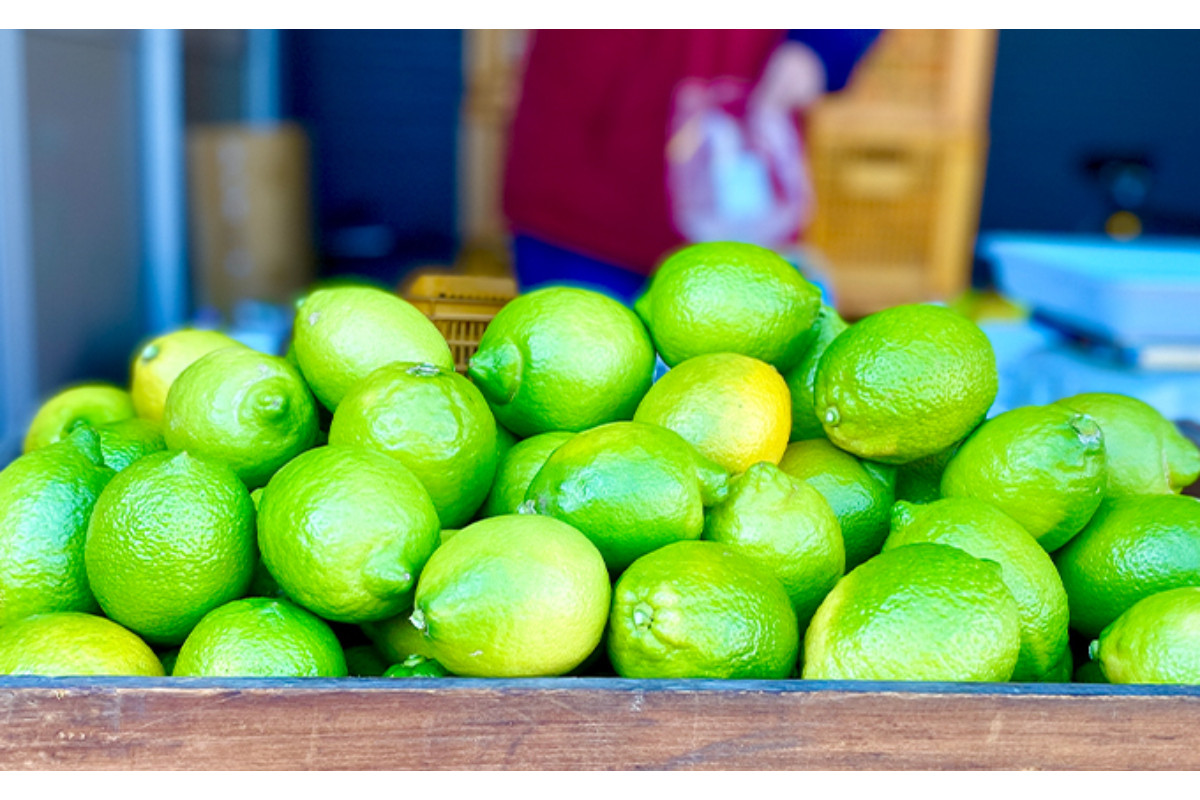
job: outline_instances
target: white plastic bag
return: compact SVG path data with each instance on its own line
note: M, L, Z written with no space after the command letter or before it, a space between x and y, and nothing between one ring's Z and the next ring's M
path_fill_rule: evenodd
M811 211L812 190L798 128L788 113L777 109L746 110L747 85L736 81L687 81L675 92L667 151L667 185L673 221L680 234L690 241L742 241L776 249L794 244L797 232L806 225Z

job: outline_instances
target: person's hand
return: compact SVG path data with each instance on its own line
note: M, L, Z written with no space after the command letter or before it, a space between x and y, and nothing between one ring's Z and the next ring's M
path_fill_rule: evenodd
M818 55L808 46L799 42L787 41L777 47L768 61L761 78L752 91L748 101L750 111L765 110L792 112L802 111L811 105L825 93L827 79L823 63Z

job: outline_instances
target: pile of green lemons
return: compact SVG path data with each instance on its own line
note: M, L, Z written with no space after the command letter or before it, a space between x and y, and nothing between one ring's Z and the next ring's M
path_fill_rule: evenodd
M848 324L780 255L746 244L706 242L667 257L633 309L594 291L562 285L515 297L492 319L467 369L458 372L447 341L429 319L394 293L362 285L318 286L298 303L287 355L260 353L217 332L186 329L163 333L135 354L127 387L95 383L67 389L46 402L31 422L22 454L0 473L0 674L68 675L494 677L614 675L618 677L1033 682L1200 683L1200 500L1180 493L1200 476L1200 451L1154 408L1129 396L1092 392L989 416L998 390L995 356L983 331L954 309L924 304L896 306Z

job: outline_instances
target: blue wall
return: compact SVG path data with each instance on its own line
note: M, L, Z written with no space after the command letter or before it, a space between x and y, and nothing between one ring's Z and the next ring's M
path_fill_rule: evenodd
M309 30L284 33L284 114L303 123L312 137L316 211L326 274L356 273L393 283L407 270L423 262L450 262L456 249L457 128L462 84L462 40L461 31L383 30Z
M1107 210L1103 194L1082 167L1089 157L1126 154L1144 156L1152 163L1153 181L1146 201L1148 224L1158 220L1164 232L1182 232L1187 225L1200 223L1200 31L1071 30L1013 30L1000 33L991 119L991 144L981 223L981 228L1054 231L1099 230Z

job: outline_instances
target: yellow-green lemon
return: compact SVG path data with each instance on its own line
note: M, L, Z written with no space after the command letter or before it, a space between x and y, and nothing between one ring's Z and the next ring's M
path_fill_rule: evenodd
M137 417L161 423L169 389L178 375L200 357L215 350L242 345L231 337L216 330L185 328L170 331L155 337L139 348L133 359L130 370L130 394Z
M100 616L77 612L56 612L28 616L0 627L0 675L84 676L103 675L156 677L165 675L163 666L151 648L135 634L115 622Z
M940 489L944 497L974 497L996 506L1021 524L1050 553L1074 537L1089 521L1103 498L1105 487L1105 441L1099 426L1089 417L1059 405L1017 407L988 420L963 443L944 469Z
M447 370L454 370L454 359L446 340L431 321L414 306L396 295L375 287L359 285L337 285L317 289L301 300L296 309L292 346L296 363L313 392L326 408L335 411L343 396L357 383L378 368L394 362L430 363Z
M563 675L582 663L601 641L612 596L608 574L599 551L584 535L560 520L532 515L509 515L484 519L466 527L436 550L420 575L411 621L428 643L433 658L455 675L479 677L514 677Z
M398 460L361 448L331 445L307 451L284 466L263 490L258 518L258 540L264 564L289 599L328 620L349 623L383 620L398 613L411 603L417 577L438 542L439 522L434 504L416 476Z
M733 352L762 360L781 370L792 368L810 342L820 303L820 291L776 252L748 243L728 242L705 242L684 247L667 258L655 272L645 293L638 300L634 307L653 335L655 346L665 362L672 367L698 355L719 352Z
M659 425L673 430L693 445L705 456L735 475L761 461L778 463L787 445L791 426L791 400L786 383L776 369L763 361L735 353L709 353L688 359L666 373L647 392L633 417L635 421Z
M27 453L58 441L66 436L81 422L95 426L132 418L135 414L129 393L123 389L105 383L94 383L77 386L60 391L42 404L28 427L23 443L23 452Z
M243 347L234 347L213 351L196 360L177 377L168 395L164 413L164 437L167 447L227 464L251 489L264 485L279 467L316 443L317 420L314 400L300 375L286 360Z
M822 356L829 345L848 325L831 306L822 303L814 328L814 336L796 366L783 373L792 401L792 424L790 441L796 441L822 438L826 436L822 422L815 412L815 386L817 369Z
M727 490L727 474L717 465L704 458L680 436L667 428L636 422L614 422L577 434L554 451L534 478L526 494L528 505L521 509L564 520L595 543L611 571L619 572L640 556L672 542L700 538L704 527L704 508L718 501Z
M166 449L161 424L144 418L136 417L125 420L99 425L95 429L99 437L102 454L105 465L118 472L142 457Z
M168 450L148 455L121 471L108 483L95 505L87 533L84 555L88 581L104 613L153 644L170 645L182 643L196 623L211 609L244 595L251 583L256 557L253 505L246 487L226 465L193 457L189 453Z
M609 422L630 419L652 380L656 356L648 333L634 312L604 294L574 287L554 286L524 294L506 304L489 324L480 341L476 354L470 359L469 375L492 406L498 421L521 438L553 430L579 431Z
M784 586L802 627L845 571L845 551L838 520L829 504L816 489L767 462L759 462L730 481L728 495L706 514L703 538L726 545L758 562Z
M339 404L329 431L329 444L364 447L397 459L413 472L431 496L443 527L458 527L473 518L492 486L497 461L497 424L482 394L469 380L455 372L427 364L397 363L382 367L352 388Z
M1143 598L1129 608L1100 634L1092 646L1093 655L1107 681L1116 684L1200 684L1200 587L1190 586L1163 591Z
M763 566L727 545L708 541L687 541L668 545L638 558L615 583L609 627L608 654L617 675L628 678L673 678L778 679L790 677L796 669L799 640L798 622L788 594L781 583Z
M1030 534L1014 520L995 507L974 498L946 498L922 506L900 501L893 507L891 531L884 545L884 551L917 543L943 544L958 548L977 558L989 560L1000 566L1003 580L1018 605L1021 629L1020 653L1012 677L1013 681L1049 681L1060 677L1061 663L1069 646L1068 635L1069 612L1067 596L1053 561Z
M342 646L328 624L309 612L285 600L255 597L232 601L212 610L201 619L181 646L173 671L173 676L262 677L346 677L348 671Z
M1152 594L1183 586L1200 586L1200 499L1179 495L1122 496L1105 501L1085 529L1054 556L1069 600L1072 627L1084 635L1094 637L1137 601Z
M891 507L894 499L896 468L859 459L833 445L826 439L813 439L789 444L779 464L780 469L791 476L804 481L822 495L836 515L844 545L847 571L852 569L879 552L888 533Z
M563 431L554 431L536 435L517 443L503 456L499 459L495 478L489 493L480 512L481 517L489 517L517 513L525 499L527 491L535 476L552 454L575 434Z
M815 410L830 441L861 458L901 465L937 453L961 440L984 419L999 389L995 354L985 334L974 323L953 311L933 305L916 304L893 307L867 316L836 337L821 357L815 383Z
M805 636L803 678L827 680L974 681L1009 681L1019 658L1021 636L1019 607L1003 580L1000 566L971 556L959 548L941 544L925 543L897 547L875 556L842 578L815 613Z
M115 473L103 465L98 436L90 427L81 427L60 441L20 456L0 472L0 626L30 615L57 611L95 611L99 610L88 583L84 559L84 548L88 525L96 500Z

